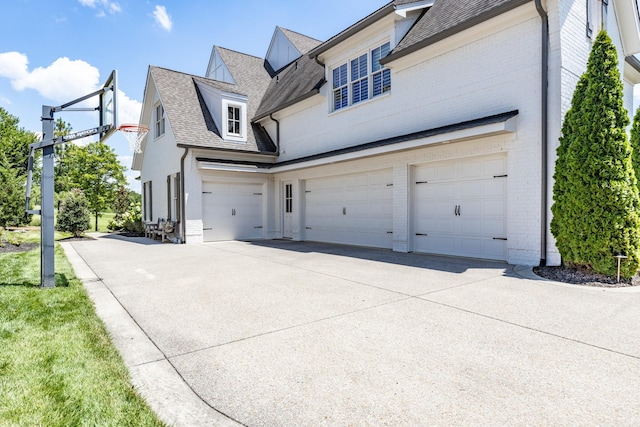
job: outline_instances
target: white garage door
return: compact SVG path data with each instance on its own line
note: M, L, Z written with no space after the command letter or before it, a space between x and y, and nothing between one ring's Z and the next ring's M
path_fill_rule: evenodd
M413 249L417 252L431 253L500 260L507 260L507 230L506 226L507 192L507 171L506 156L492 156L454 162L433 164L416 167L414 171L414 180Z
M372 173L347 175L306 181L305 194L305 240L385 248L392 248L393 213L392 208L392 171L380 171Z
M262 238L262 207L263 203L262 184L219 183L203 182L203 192L202 196L203 206L203 219L204 241L212 241Z

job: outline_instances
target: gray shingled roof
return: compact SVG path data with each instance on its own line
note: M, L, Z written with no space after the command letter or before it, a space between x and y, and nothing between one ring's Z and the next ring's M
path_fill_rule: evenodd
M298 50L302 55L304 55L314 48L321 44L323 42L296 32L280 27L278 27L289 40Z
M386 63L427 46L503 13L531 1L532 0L436 0L434 4L427 12L423 14L406 35L388 56L381 62Z
M174 133L177 145L259 153L275 153L276 149L275 145L263 129L256 125L248 126L248 140L246 144L242 144L223 141L196 83L208 85L226 91L250 96L248 108L248 117L252 117L266 87L264 78L249 85L234 85L200 77L163 68L151 66L150 70L153 80L160 95L166 116ZM230 61L227 65L233 73L231 62L235 67L252 61L240 58L230 59L235 56L232 52L227 57ZM236 69L235 81L244 81L250 79L253 73ZM251 94L259 100L251 102ZM267 76L266 83L269 81L268 74L264 71Z
M325 81L324 67L320 65L308 56L304 55L286 67L277 76L272 79L270 84L254 117L254 120L258 120L266 116L289 106L317 93Z
M334 36L319 46L311 50L309 53L312 58L316 57L322 53L370 25L395 11L396 6L406 5L423 1L424 0L395 0L390 2Z

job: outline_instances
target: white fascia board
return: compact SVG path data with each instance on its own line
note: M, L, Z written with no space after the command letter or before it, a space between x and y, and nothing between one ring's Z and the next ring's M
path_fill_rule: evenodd
M404 142L339 155L282 166L275 166L269 170L273 173L277 173L334 163L360 159L362 158L381 155L435 145L465 141L472 139L477 139L492 136L508 134L515 134L516 130L517 116L504 121L446 133Z
M627 56L640 53L640 14L638 0L614 0L614 5L619 28L620 28L625 56Z
M407 17L407 13L415 10L424 9L433 6L435 0L426 0L424 1L416 2L406 5L396 6L396 10L395 13L405 18Z
M205 170L228 171L237 172L260 173L269 173L269 171L262 169L260 169L256 166L248 166L250 165L243 166L232 164L227 164L223 163L202 161L198 161L198 169Z

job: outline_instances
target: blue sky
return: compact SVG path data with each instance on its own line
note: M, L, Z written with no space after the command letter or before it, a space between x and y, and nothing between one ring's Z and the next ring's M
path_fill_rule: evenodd
M205 74L212 46L217 45L261 57L265 56L273 31L277 25L324 41L388 2L384 0L254 0L236 1L202 0L165 1L125 0L11 0L3 2L0 23L0 105L20 120L20 126L33 131L41 131L40 113L42 105L60 105L92 92L101 85L113 69L118 69L120 94L120 122L137 122L149 64L198 75ZM56 115L72 125L74 132L97 126L97 113L66 112ZM131 153L123 136L117 134L108 140L126 167L131 165ZM139 184L133 180L137 173L128 170L128 177L133 189L139 192Z

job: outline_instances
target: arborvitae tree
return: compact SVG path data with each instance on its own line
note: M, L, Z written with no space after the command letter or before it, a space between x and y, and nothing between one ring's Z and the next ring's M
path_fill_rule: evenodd
M640 181L640 107L636 112L631 130L631 135L630 140L632 148L632 161L637 181Z
M565 115L559 140L559 145L557 149L557 157L554 174L554 188L553 195L554 203L551 208L553 215L550 225L552 234L556 237L556 245L565 260L573 260L572 243L563 237L567 235L572 231L562 228L575 219L576 212L569 209L571 205L570 201L572 196L568 173L567 156L568 147L572 141L571 135L574 135L576 130L575 123L575 117L579 115L579 108L584 105L584 99L586 88L586 79L584 74L580 79L573 94L572 102L572 106ZM557 238L561 236L564 238Z
M555 173L553 217L551 230L556 239L558 248L566 264L584 267L612 276L616 274L617 262L614 255L621 253L629 257L622 262L621 274L625 277L635 276L640 266L640 200L631 158L632 150L626 132L629 119L623 104L623 87L620 76L616 49L606 32L601 31L593 45L586 71L579 83L563 126Z

